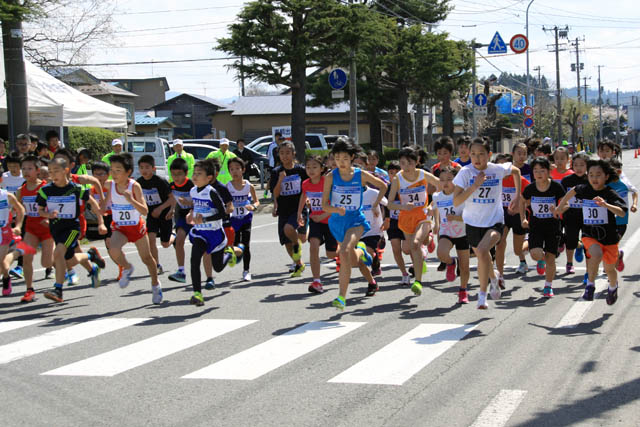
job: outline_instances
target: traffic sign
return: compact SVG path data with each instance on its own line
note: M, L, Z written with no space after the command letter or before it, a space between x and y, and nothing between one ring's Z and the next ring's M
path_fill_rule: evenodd
M507 47L504 41L498 32L496 32L491 42L488 47L488 54L503 54L507 53Z
M342 99L345 97L345 93L344 90L332 90L332 99Z
M510 44L511 50L517 54L524 53L528 48L529 42L526 36L522 34L518 34L511 37Z
M477 94L474 99L474 102L476 106L482 107L486 106L487 102L487 98L486 95L482 94Z
M523 110L523 113L526 118L530 118L534 116L534 111L533 107L529 106L525 106Z
M529 117L528 117L524 119L523 125L528 128L530 128L534 126L534 122L533 118Z
M489 115L488 114L488 109L485 105L484 107L474 107L474 115L477 117L483 116L482 117Z
M329 75L329 83L332 89L336 90L340 90L344 88L348 82L348 78L346 72L342 69L338 68L331 71Z

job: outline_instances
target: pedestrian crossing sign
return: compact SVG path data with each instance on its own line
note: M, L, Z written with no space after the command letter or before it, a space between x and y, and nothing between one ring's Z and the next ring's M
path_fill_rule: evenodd
M507 54L507 46L502 38L498 32L496 32L493 38L488 47L488 54Z

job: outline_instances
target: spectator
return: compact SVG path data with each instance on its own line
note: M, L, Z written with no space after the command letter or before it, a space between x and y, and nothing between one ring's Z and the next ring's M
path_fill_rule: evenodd
M231 158L235 158L237 156L235 154L229 151L229 145L230 141L226 138L222 138L220 141L219 150L210 153L207 157L207 159L212 158L216 159L220 165L220 171L218 175L217 180L221 183L225 185L229 182L232 178L228 170L228 162Z
M16 151L17 151L19 155L23 156L27 154L28 154L30 145L30 139L28 135L26 134L19 134L16 138Z
M31 154L35 154L37 145L40 143L39 137L36 135L32 133L30 135L29 133L30 142L29 153Z
M274 141L269 145L267 156L268 156L269 164L270 168L274 168L280 164L280 161L278 153L279 147L285 139L280 132L276 132L274 136Z
M48 148L50 152L50 158L52 159L56 152L60 147L60 137L57 131L53 130L49 130L45 135L46 143L48 144ZM29 137L29 144L31 141Z
M39 159L44 160L42 159L49 161L50 159L50 153L48 147L45 143L39 142L36 147L35 154Z
M186 161L188 168L187 176L190 180L193 174L195 163L195 159L193 155L185 151L184 150L184 142L180 139L176 139L172 141L172 148L174 152L167 160L167 168L170 172L171 165L176 158L182 158ZM169 174L169 182L172 182L171 174Z
M241 138L237 140L237 148L233 152L236 156L240 158L245 162L245 166L244 179L249 180L250 174L251 165L253 164L253 155L249 150L245 148L245 140Z
M110 165L110 157L113 155L121 153L123 149L123 142L119 139L114 139L112 142L112 152L109 153L104 156L101 160L105 163L109 165Z

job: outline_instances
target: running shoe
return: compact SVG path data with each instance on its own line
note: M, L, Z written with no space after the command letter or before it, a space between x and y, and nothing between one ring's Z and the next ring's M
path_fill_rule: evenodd
M537 262L537 267L536 265L537 273L540 275L544 275L546 271L546 262L542 260L541 260Z
M616 303L618 296L618 288L616 285L616 287L613 291L609 289L608 288L606 300L607 305L612 305Z
M69 286L77 285L79 282L79 278L77 274L73 268L72 270L68 271L67 274L67 281Z
M372 272L372 276L380 276L382 272L381 273L381 268L376 268L378 269L372 269L371 274Z
M466 290L461 289L461 290L458 291L458 303L461 304L467 304L469 303L468 294Z
M429 253L433 253L436 247L435 240L432 233L430 233L429 237L430 241L428 245L427 249Z
M490 286L489 293L492 299L494 300L498 300L501 296L501 291L498 283L499 281L497 277L494 279L490 279Z
M336 272L339 273L340 271L340 259L341 258L337 257L335 258L334 259L334 260L336 264Z
M44 297L51 300L59 303L63 302L63 292L61 287L56 287L54 286L53 290L44 292Z
M332 301L332 306L341 311L342 311L345 309L346 303L345 299L341 296L338 296L337 298Z
M119 285L122 289L126 288L129 284L134 271L134 267L132 264L130 269L123 269L122 277L119 281Z
M552 287L550 286L545 286L543 290L543 297L546 298L550 298L554 296L554 292Z
M226 253L230 255L230 257L226 265L232 268L236 265L237 261L237 257L233 248L231 247L227 247L224 249L224 253Z
M369 284L368 287L366 294L366 296L374 296L379 289L379 288L376 282L374 280L374 282Z
M520 263L516 270L516 273L519 274L526 274L528 270L528 266L526 262L527 261L520 261Z
M164 271L162 265L158 264L157 265L157 274L160 275L164 274Z
M205 289L207 290L211 290L215 289L215 283L213 278L207 278L206 282L205 283Z
M8 277L6 279L6 283L5 285L5 281L3 278L2 294L3 298L5 296L10 296L12 292L12 286L11 279L12 278Z
M242 260L244 255L245 247L244 245L240 243L236 246L241 252L239 256L236 256L236 264L240 263ZM235 251L234 252L235 254Z
M498 285L501 290L505 290L506 289L504 277L501 275L497 275L498 281Z
M595 286L591 285L586 285L584 293L582 297L585 300L589 301L593 301L594 300Z
M410 278L408 274L403 274L401 280L401 285L406 285L407 287L410 283Z
M204 299L201 292L194 292L190 300L190 304L197 306L203 306L204 304Z
M97 248L95 247L91 247L87 252L91 261L93 261L100 269L104 269L106 265L104 259L100 254Z
M36 296L35 291L31 288L29 288L25 293L23 297L22 297L20 301L23 303L28 303L32 302L36 300Z
M360 260L367 266L371 266L373 261L372 257L371 256L367 251L366 249L366 245L362 242L358 242L356 248L361 249L363 253L360 257Z
M477 309L484 310L488 309L488 305L486 297L486 293L485 295L481 295L479 292L478 294Z
M408 272L411 277L414 277L415 275L415 271L412 265L408 268Z
M251 273L250 272L245 270L244 272L243 270L242 277L243 281L246 281L250 282L252 279Z
M20 279L22 279L24 276L23 269L21 266L17 266L11 269L10 270L10 274L14 277Z
M157 305L162 303L163 298L163 294L160 282L155 286L152 285L152 303Z
M182 283L186 283L186 275L184 272L178 271L177 272L168 276L168 280L178 282Z
M51 267L49 267L45 269L45 279L49 279L53 271L53 268Z
M296 263L293 263L289 268L288 272L290 273L294 272L297 265Z
M620 249L618 259L616 265L616 269L618 272L622 272L624 270L625 266L623 259L624 257L624 252L621 250Z
M97 264L94 263L92 266L92 270L89 274L88 276L89 276L91 280L91 284L93 288L97 288L101 285L100 278L100 274L99 276L100 269Z
M306 268L304 263L297 265L296 268L290 276L292 278L301 277L301 276L305 269Z
M447 281L452 282L456 279L456 264L457 266L456 257L451 260L453 261L451 264L447 265L445 263L446 267L446 277Z
M311 293L320 294L324 292L324 290L320 281L316 280L308 287L308 291Z
M579 244L575 251L575 260L578 262L582 262L584 259L584 250L583 246Z
M300 241L298 241L294 246L294 247L297 246L297 250L293 249L292 252L292 258L294 262L296 262L300 260L302 256L302 245Z
M421 295L422 291L422 286L420 282L416 280L417 281L414 281L411 287L411 291L417 296Z
M445 271L447 268L447 264L441 261L437 268L437 271L440 272Z
M575 273L575 269L572 263L567 263L566 266L566 273L569 274L573 274Z
M119 273L117 277L118 282L122 277L123 267L119 265L118 264Z

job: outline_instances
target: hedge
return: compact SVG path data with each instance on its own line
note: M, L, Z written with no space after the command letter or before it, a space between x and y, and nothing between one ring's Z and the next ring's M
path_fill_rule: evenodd
M68 130L68 147L77 152L80 148L85 148L90 151L92 161L100 160L104 155L112 151L111 146L112 139L121 138L123 135L106 129L89 127L70 127Z

